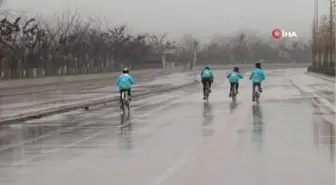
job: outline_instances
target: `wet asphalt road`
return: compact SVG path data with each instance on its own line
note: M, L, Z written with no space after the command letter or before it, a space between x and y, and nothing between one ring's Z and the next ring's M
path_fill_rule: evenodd
M251 84L246 79L241 82L237 103L232 103L228 96L228 84L222 71L215 71L216 78L208 104L202 100L200 84L163 94L155 94L132 101L132 114L121 115L117 104L92 108L89 112L76 111L10 126L4 126L0 131L0 184L13 185L57 185L61 184L78 185L106 184L129 185L219 185L227 184L246 185L335 185L334 142L334 124L327 121L330 116L334 118L334 112L321 112L320 106L313 105L313 94L303 92L293 84L292 78L312 78L302 75L297 69L267 71L267 81L264 85L264 90L259 106L251 101ZM319 85L318 92L323 95L324 89L329 89L331 84L320 79L308 80L313 84L303 84L312 88L315 83ZM335 96L329 91L322 96L328 97Z
M104 79L95 81L84 81L73 84L69 83L65 83L57 85L49 85L37 87L16 89L14 88L0 90L0 119L3 117L12 117L32 111L41 111L47 108L55 108L63 105L79 103L83 101L109 97L117 92L117 88L115 84L116 77L116 73L112 73L111 79ZM160 88L170 85L165 83L159 84L150 84L154 81L171 79L175 76L182 73L167 74L159 71L150 71L146 73L141 71L136 74L137 70L133 76L136 81L133 91L137 92L141 92L149 88Z

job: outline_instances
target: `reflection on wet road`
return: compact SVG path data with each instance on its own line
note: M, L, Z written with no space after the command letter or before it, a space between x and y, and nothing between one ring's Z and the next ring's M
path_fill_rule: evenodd
M314 103L314 94L305 92L293 85L292 78L303 80L304 76L299 76L296 70L267 71L268 82L265 82L260 104L251 103L251 86L249 81L243 80L240 86L240 93L236 102L232 102L228 95L229 84L222 80L215 81L208 103L202 100L202 92L200 84L187 87L167 93L159 93L142 98L133 100L131 113L121 114L117 104L92 108L88 111L81 110L48 117L15 125L3 126L0 132L0 184L13 185L57 185L62 184L81 185L104 184L133 185L221 185L225 184L244 185L281 185L285 184L306 185L335 185L334 153L335 133L334 123L327 121L334 117L334 112L324 109L324 105ZM320 85L319 89L328 88L330 82L316 81ZM215 71L216 79L225 79L225 74L221 71ZM320 97L332 102L330 97ZM312 84L303 84L308 87Z
M262 147L264 138L263 134L264 126L262 112L261 105L259 104L254 104L253 106L252 104L253 121L252 138L253 144L254 142L257 146L257 148L260 152L262 149Z
M72 84L65 83L57 86L49 85L31 88L25 88L18 90L14 88L4 89L0 89L0 119L4 119L9 117L13 117L24 114L28 112L44 111L46 109L54 109L61 106L70 105L81 103L84 101L115 97L117 90L116 86L111 85L111 80L105 79L106 80L90 81ZM166 74L159 71L155 72L151 71L146 73L135 73L133 77L137 79L137 83L133 86L133 93L137 94L138 93L147 91L150 89L157 89L168 88L179 84L176 80L184 82L189 81L188 78L194 78L188 74L190 73L180 73Z
M213 134L213 130L212 126L213 122L212 105L207 102L204 102L203 105L204 105L203 110L203 114L204 118L202 125L203 123L203 138L211 138L211 137Z
M120 134L120 139L121 149L130 150L132 149L132 127L131 114L129 113L124 113L120 115L121 124L120 125L120 131L119 136Z

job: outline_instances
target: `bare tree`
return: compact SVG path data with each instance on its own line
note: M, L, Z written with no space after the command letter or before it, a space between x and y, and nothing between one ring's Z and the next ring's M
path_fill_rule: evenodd
M162 66L165 67L166 65L166 51L170 50L174 48L175 48L175 42L171 42L166 40L167 34L162 34L164 35L159 36L152 34L150 36L149 34L148 41L149 43L152 47L157 56L158 56L161 58Z
M192 34L186 34L181 37L179 44L169 40L167 34L159 35L145 33L137 34L128 33L126 25L116 25L110 26L100 19L93 17L85 17L74 11L65 11L51 21L47 21L41 18L34 18L13 14L3 15L0 19L0 55L1 63L0 68L1 78L25 78L34 76L57 75L65 75L117 71L124 66L135 68L165 67L167 61L173 61L181 65L190 64L196 57L197 52L198 63L237 63L248 60L256 60L261 57L273 60L281 60L286 59L279 53L286 52L287 59L294 59L303 58L307 50L299 43L291 43L291 45L281 45L274 47L270 42L258 37L251 37L246 31L232 37L216 35L207 45L201 45L198 40ZM319 40L315 44L327 42L319 36Z

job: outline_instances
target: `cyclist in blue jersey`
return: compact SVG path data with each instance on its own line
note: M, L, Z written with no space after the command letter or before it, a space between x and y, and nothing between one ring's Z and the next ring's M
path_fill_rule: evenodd
M204 98L202 99L206 99L205 96L205 86L207 82L209 85L209 91L211 94L211 86L213 82L214 78L212 70L208 67L204 67L206 68L201 72L201 76L203 87L203 92Z
M254 97L255 88L258 87L260 94L262 91L262 83L265 79L265 74L261 67L261 63L257 63L256 62L255 67L252 71L250 76L250 80L252 80L252 101L255 101L255 95Z
M119 89L120 95L120 101L121 99L121 95L123 91L127 91L129 96L130 101L132 99L131 86L132 85L135 83L132 76L130 75L129 74L129 70L130 69L126 68L121 72L124 73L120 75L117 80L117 84Z
M230 86L229 97L231 97L233 90L234 87L236 87L236 91L238 95L239 91L238 93L239 85L239 80L243 78L243 75L239 72L239 68L238 67L234 67L233 71L228 74L227 77L230 83Z

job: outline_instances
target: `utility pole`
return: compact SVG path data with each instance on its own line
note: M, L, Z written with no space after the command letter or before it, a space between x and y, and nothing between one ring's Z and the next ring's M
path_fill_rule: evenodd
M333 36L333 32L332 34L333 28L333 0L330 0L330 21L329 19L330 23L330 42L332 42Z
M317 60L321 57L316 56L318 55L318 50L317 46L318 47L317 43L318 39L319 22L318 18L319 20L318 5L318 0L314 0L314 34L313 32L314 36L314 47L316 47L312 49L315 49L314 56L313 55L315 63L314 62L313 66L318 66L318 63L319 65L321 61L319 61Z
M196 82L196 75L197 77L196 71L197 73L196 69L197 57L197 55L198 41L194 40L193 45L193 52L194 50L193 54L194 56L193 63L193 69L195 80Z
M314 0L314 24L316 31L317 32L319 25L319 4L318 0Z
M329 19L330 29L329 27L330 31L329 30L330 34L330 45L329 43L330 50L328 51L329 55L328 66L331 67L331 63L333 60L333 53L334 47L333 49L334 44L334 40L333 37L334 39L333 24L333 1L331 0L329 0L330 4L330 21Z

